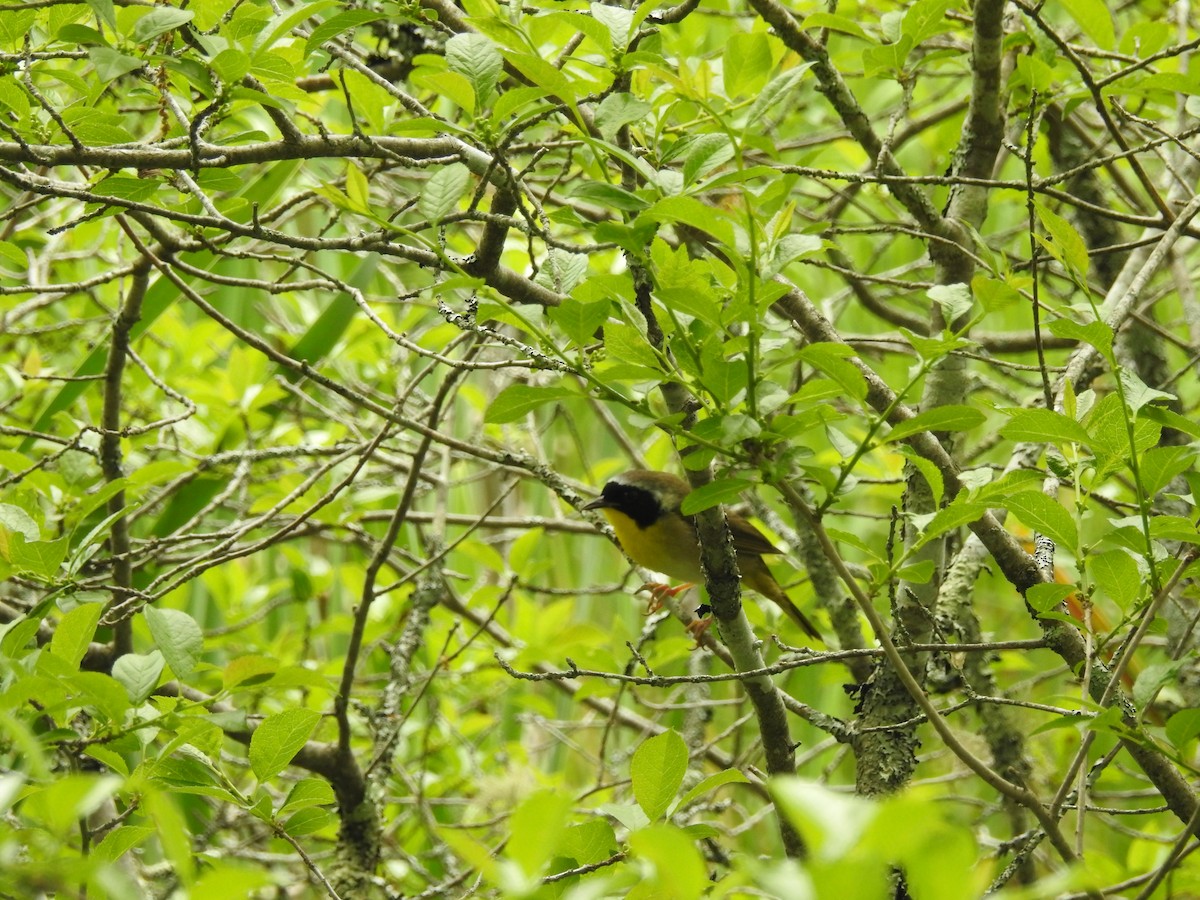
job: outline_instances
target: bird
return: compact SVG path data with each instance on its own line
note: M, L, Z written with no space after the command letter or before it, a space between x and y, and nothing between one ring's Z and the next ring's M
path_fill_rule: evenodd
M686 481L668 472L634 469L614 477L605 484L599 497L583 505L582 510L600 510L613 528L621 548L639 565L689 583L671 593L703 580L699 542L694 519L681 513L681 504L692 488ZM781 553L755 526L741 516L727 511L726 518L733 540L739 570L745 586L772 601L811 638L821 641L821 633L788 597L763 560L763 556Z

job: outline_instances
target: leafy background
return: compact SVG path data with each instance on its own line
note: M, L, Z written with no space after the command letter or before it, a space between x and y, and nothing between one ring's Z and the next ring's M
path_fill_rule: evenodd
M0 889L8 896L918 896L1188 896L1197 886L1195 587L1197 387L1195 23L1187 6L927 0L787 9L774 3L394 2L64 2L0 3L0 340L0 810ZM607 478L635 465L690 474L718 622L699 643L683 628L699 600L690 592L647 618L635 574L580 507ZM737 604L721 549L718 503L739 504L785 549L775 573L829 638L816 648L772 609Z

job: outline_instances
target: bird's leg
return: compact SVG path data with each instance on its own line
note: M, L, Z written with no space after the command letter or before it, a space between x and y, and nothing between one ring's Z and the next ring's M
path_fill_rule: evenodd
M695 585L691 583L686 583L673 587L665 583L646 582L635 593L647 592L650 596L647 607L647 615L654 613L662 607L668 597L674 597Z

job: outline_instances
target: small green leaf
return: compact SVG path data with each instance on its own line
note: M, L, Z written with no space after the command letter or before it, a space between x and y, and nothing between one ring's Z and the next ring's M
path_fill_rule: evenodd
M1060 446L1068 442L1073 443L1087 444L1089 440L1088 432L1079 423L1060 413L1045 409L1027 409L1015 411L1009 422L1000 429L1000 436L1014 441L1045 442Z
M867 386L863 373L847 358L855 355L854 349L841 344L820 342L807 345L798 352L798 356L812 365L841 386L851 399L860 400L866 398Z
M1163 400L1170 401L1176 399L1175 395L1148 387L1137 375L1133 370L1123 366L1119 366L1117 372L1124 394L1124 399L1128 408L1136 413L1149 404L1156 400Z
M84 656L95 631L104 607L102 603L84 603L64 615L56 627L50 645L51 652L68 663L73 668L78 667Z
M1052 334L1058 337L1076 340L1089 344L1106 357L1110 356L1112 351L1114 334L1112 328L1103 321L1092 321L1085 324L1079 324L1069 319L1059 318L1051 321L1048 326Z
M466 166L460 163L453 163L442 168L436 172L427 180L418 203L418 210L423 217L435 222L441 219L457 207L459 202L467 192L471 182L470 171Z
M1171 716L1165 727L1166 736L1177 749L1181 749L1188 743L1200 735L1200 709L1184 709Z
M484 105L496 85L503 70L503 58L493 41L485 35L473 32L455 34L446 42L445 55L450 70L464 76L470 83L474 91L477 109Z
M897 423L885 438L888 442L901 440L915 434L927 431L934 432L949 432L966 431L981 425L987 418L980 410L973 407L956 405L948 405L931 409L920 413L911 419Z
M51 541L27 541L21 533L14 533L9 536L8 549L8 559L14 570L27 572L45 580L52 580L59 571L68 551L69 537L64 537Z
M251 60L248 54L236 48L226 48L213 57L210 65L221 81L228 85L240 84L245 75L250 71Z
M682 175L685 184L690 185L698 178L732 159L734 155L734 148L728 136L723 133L701 134L693 139L685 139L686 145Z
M1112 16L1108 6L1103 0L1063 0L1063 5L1080 28L1101 50L1111 51L1116 43L1115 31Z
M718 505L737 500L741 493L752 486L754 482L739 478L721 478L692 491L684 498L680 510L685 515L693 515L701 511Z
M143 67L144 63L142 59L124 54L108 47L90 47L87 54L95 66L97 76L104 82L113 81L128 73Z
M305 48L305 57L326 42L346 32L366 24L384 19L385 15L377 11L362 9L350 9L332 16L312 29Z
M563 839L572 805L570 796L559 791L541 790L531 794L523 800L509 818L508 825L510 837L506 849L506 855L517 863L528 877L533 878L542 875L547 863L555 856Z
M633 754L630 768L634 798L652 823L663 816L678 792L687 768L688 751L681 737L673 731L666 731L643 742Z
M937 34L952 30L952 25L946 18L947 11L952 4L952 0L917 0L905 10L901 26L901 32L912 39L914 46Z
M773 78L759 94L747 113L745 131L751 131L761 127L763 117L772 106L782 101L797 87L812 64L804 63Z
M976 275L971 281L971 293L979 301L982 308L988 313L999 312L1022 303L1023 299L1018 289L1007 281L997 279L982 275Z
M922 476L928 485L935 504L940 507L945 492L943 475L935 464L921 456L907 446L902 446L899 451L904 457Z
M617 843L614 831L608 821L598 818L568 828L564 832L559 854L574 862L572 868L601 862L615 853L617 849Z
M826 29L853 35L864 40L873 40L859 23L850 18L821 10L817 10L804 16L800 25L803 30L820 29Z
M713 774L703 779L692 788L679 800L678 808L683 809L700 796L714 791L727 784L747 784L751 781L738 769L728 769Z
M492 401L485 414L485 422L496 424L506 424L517 420L544 405L570 399L578 399L580 395L571 389L555 386L537 386L515 383L502 390Z
M279 810L279 815L289 814L297 810L317 806L333 804L336 800L332 787L326 780L319 778L306 778L297 782L290 791L286 800Z
M310 738L321 718L320 713L306 708L292 708L268 717L255 730L250 742L249 757L252 769L259 781L264 781L280 773L291 761Z
M1074 586L1054 583L1042 583L1031 586L1026 592L1026 599L1029 604L1037 613L1044 615L1057 609L1075 590Z
M1027 491L1010 496L1006 501L1007 509L1026 526L1048 537L1061 546L1073 551L1078 547L1078 537L1075 523L1066 509L1060 504L1038 491Z
M1176 477L1188 469L1195 462L1196 452L1192 447L1172 445L1151 448L1144 453L1139 461L1139 471L1142 489L1147 496L1155 496L1165 489Z
M117 659L113 665L112 675L125 689L132 703L139 704L145 701L157 686L160 677L165 665L164 657L158 649L148 654L126 654Z
M576 345L581 346L594 342L597 338L597 332L607 320L611 309L611 302L606 299L584 302L568 296L559 306L549 308L548 314L551 321L560 328Z
M36 521L22 508L11 504L0 503L0 527L22 535L26 541L35 542L40 540L40 529Z
M194 17L194 13L188 10L171 7L156 7L136 21L132 33L132 38L135 43L145 43L160 35L173 30L191 21Z
M588 203L593 203L607 210L638 211L645 209L649 206L648 202L618 186L598 181L584 181L571 187L568 193L572 197Z
M935 285L926 291L927 296L941 307L946 321L953 323L961 317L971 312L974 302L970 287L963 283Z
M1115 549L1096 554L1092 554L1087 557L1087 566L1092 578L1099 589L1112 599L1123 610L1128 609L1140 593L1143 582L1135 561L1125 550Z
M195 619L184 611L146 605L142 610L156 644L174 673L178 678L185 678L192 674L203 650L203 634Z
M594 1L590 6L592 16L604 25L608 30L613 50L624 52L629 44L633 19L633 12L620 6L615 6Z
M606 140L614 140L619 130L623 127L645 118L653 109L652 105L625 92L616 92L606 96L595 109L594 121L597 128Z
M1086 243L1069 221L1053 212L1041 204L1037 204L1037 215L1050 236L1050 241L1043 240L1038 236L1039 241L1055 259L1078 274L1082 278L1086 278L1089 270L1090 262Z
M732 98L757 94L765 85L773 64L771 49L766 33L761 32L743 32L734 34L727 40L723 53L722 70L726 96Z
M963 501L953 503L943 508L933 515L920 531L916 547L922 546L948 532L967 525L981 518L989 508L983 504Z
M324 829L338 820L332 810L320 808L306 808L298 811L286 819L283 825L284 831L294 837L298 837L315 833Z

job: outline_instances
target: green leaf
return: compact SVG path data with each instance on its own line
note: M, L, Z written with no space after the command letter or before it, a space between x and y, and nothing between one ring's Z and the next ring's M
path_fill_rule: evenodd
M920 547L950 531L970 524L983 516L988 510L988 506L980 503L961 501L956 501L938 511L920 528L920 534L915 546Z
M286 800L279 810L280 816L292 813L300 809L333 804L337 800L329 783L323 779L317 778L306 778L297 782L291 789Z
M629 45L633 20L633 11L621 7L593 1L590 5L590 10L593 17L607 28L613 49L623 53Z
M310 738L321 718L320 713L306 708L292 708L268 717L255 730L251 738L249 749L249 758L252 770L260 782L272 778L285 768Z
M727 214L718 208L709 206L692 197L686 196L673 196L660 199L640 214L639 220L667 223L682 223L713 236L726 247L736 247L736 239Z
M560 791L540 790L531 794L520 803L509 819L508 824L510 837L506 849L506 855L517 863L526 876L533 878L542 875L547 864L555 855L563 839L572 803L570 796Z
M305 48L306 57L326 42L346 32L366 24L384 19L385 15L377 11L362 9L350 9L332 16L312 29Z
M764 32L741 32L733 34L727 41L723 53L722 68L725 92L728 97L732 98L757 94L765 85L773 64L770 44Z
M1000 436L1014 441L1045 442L1060 446L1069 443L1087 444L1089 440L1088 432L1076 421L1060 413L1045 409L1026 409L1013 412L1010 421L1000 429Z
M578 399L580 395L571 389L557 386L537 386L515 383L502 390L492 401L485 414L485 422L496 424L506 424L517 420L546 404L571 399Z
M1103 321L1092 321L1085 324L1080 324L1069 319L1059 318L1050 321L1048 327L1052 334L1062 338L1076 340L1091 345L1107 358L1111 355L1113 344L1114 334L1112 328Z
M866 397L867 389L866 381L861 371L847 359L855 355L855 351L850 347L840 344L828 342L818 342L803 347L797 354L799 358L808 362L838 384L852 400L862 400Z
M316 833L337 822L337 817L332 810L320 808L306 808L298 811L286 819L283 825L284 830L293 837L298 837Z
M195 619L184 611L146 605L142 610L156 644L174 673L178 678L185 678L192 674L203 650L203 634Z
M595 109L594 118L595 125L606 140L614 140L619 130L623 127L643 119L653 110L652 105L625 92L615 92L606 96ZM591 184L603 184L603 182L584 182L581 186Z
M138 826L124 825L113 829L94 847L93 854L96 858L109 863L115 862L140 844L151 838L155 833L155 829L148 826Z
M1163 400L1170 401L1176 399L1175 395L1148 387L1137 375L1134 371L1124 366L1120 366L1117 370L1117 374L1124 393L1124 400L1127 407L1135 413L1139 412L1142 408L1156 400Z
M142 59L128 55L107 47L90 47L88 51L88 55L95 67L97 76L104 82L113 81L128 73L142 68L145 63Z
M1044 248L1056 259L1066 267L1085 279L1089 271L1090 261L1086 244L1075 228L1064 218L1038 203L1036 207L1038 217L1051 238L1048 242L1039 235L1035 235Z
M646 209L649 205L647 201L618 186L599 181L582 181L569 189L569 196L585 202L595 204L607 210L638 211Z
M1184 446L1170 445L1150 448L1142 454L1138 465L1142 489L1146 496L1156 496L1168 486L1172 480L1192 466L1196 458L1196 451L1192 447Z
M1200 735L1200 709L1184 709L1171 716L1165 727L1165 732L1168 739L1178 750Z
M134 26L131 37L135 43L146 43L160 35L178 28L194 19L194 13L190 10L159 6L153 9L148 13L137 20Z
M1026 600L1033 609L1039 614L1044 615L1055 610L1070 596L1075 592L1075 586L1053 583L1040 583L1029 588L1026 593Z
M681 737L673 731L666 731L644 741L633 754L630 768L633 793L636 801L651 822L658 820L663 816L678 792L687 769L688 751Z
M114 4L113 0L88 0L88 5L95 13L100 22L115 33L117 29Z
M934 432L949 432L966 431L979 426L986 420L986 416L974 407L955 405L947 405L927 410L908 420L897 423L885 437L886 442L898 441L915 434L927 431Z
M684 184L690 185L699 177L724 164L734 157L734 148L728 136L724 133L701 134L692 139L685 138L686 147L682 172Z
M51 541L27 541L21 533L14 533L9 536L8 549L8 559L14 570L27 572L47 581L53 580L59 571L69 548L69 537L64 537ZM0 545L0 555L3 549Z
M760 128L765 115L771 107L785 99L799 84L812 64L804 63L773 78L760 93L748 111L744 128L747 132Z
M682 830L670 824L660 824L646 827L629 835L628 842L634 856L648 865L636 886L641 889L633 891L626 895L634 900L656 900L669 898L681 900L704 897L711 887L705 862L697 847L696 841Z
M1115 549L1096 554L1092 554L1087 557L1087 565L1091 576L1097 587L1114 601L1123 610L1128 609L1137 598L1141 590L1143 582L1136 562L1125 550Z
M568 828L564 832L559 854L574 862L571 868L598 863L613 855L618 848L614 830L607 820L597 818Z
M952 30L952 24L946 20L946 14L954 0L917 0L905 10L901 26L901 32L912 39L914 46L935 35Z
M983 275L976 275L971 282L971 293L980 303L985 312L990 313L1001 312L1011 307L1023 304L1024 300L1017 288L1007 281L1000 280Z
M1099 49L1112 51L1116 43L1115 31L1112 16L1107 4L1101 0L1063 0L1063 5L1080 28L1096 45Z
M1075 523L1068 511L1060 504L1038 491L1027 491L1009 496L1005 503L1010 512L1026 526L1049 538L1069 550L1074 551L1078 545L1078 537Z
M40 529L36 521L22 508L11 504L0 503L0 527L22 535L26 541L35 542L40 541Z
M974 302L970 286L963 283L935 285L926 291L926 295L941 307L946 321L953 323L963 316L971 312Z
M804 16L801 25L802 30L821 29L826 29L853 35L864 40L874 40L858 23L847 17L819 10Z
M82 660L91 641L104 608L103 603L84 603L65 614L57 624L50 645L50 652L66 661L73 668L77 668Z
M945 493L944 480L941 472L935 464L921 456L908 446L900 446L899 452L922 476L928 485L935 504L940 507Z
M549 308L548 314L551 321L558 327L579 347L597 341L597 332L607 320L611 309L611 301L604 299L584 302L568 296L559 306Z
M112 675L125 689L132 703L140 704L146 700L157 686L160 677L165 666L165 660L160 650L155 650L148 654L126 654L118 658L113 665Z
M684 515L692 515L706 509L729 502L736 501L741 494L754 484L750 480L738 478L721 478L691 491L683 500L680 509Z
M455 209L470 187L471 181L470 170L462 163L453 163L438 170L427 180L418 202L418 210L422 216L434 222L438 221Z
M503 70L503 59L494 42L483 34L468 32L454 35L445 43L446 60L450 70L466 77L475 92L476 108L482 107L495 87Z
M692 788L679 800L678 809L684 809L693 801L703 795L714 791L727 784L747 784L751 781L738 769L728 769L713 774L703 779Z

